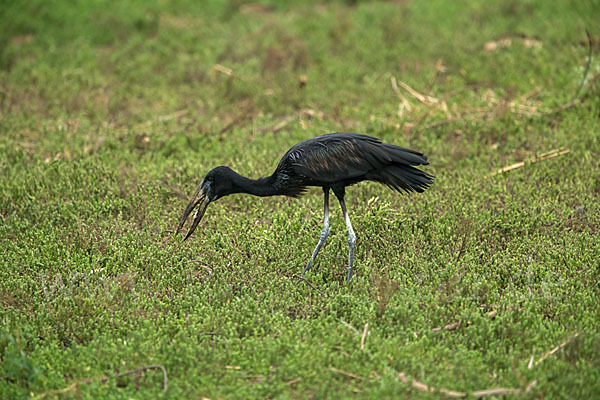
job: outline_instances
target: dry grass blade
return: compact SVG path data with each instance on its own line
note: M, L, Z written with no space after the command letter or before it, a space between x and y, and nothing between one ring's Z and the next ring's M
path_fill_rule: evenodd
M176 119L189 113L189 109L184 109L177 111L167 115L160 116L158 117L158 121L162 122L167 121L174 119Z
M491 90L488 90L484 98L490 103L496 106L500 110L507 110L513 113L526 116L541 116L545 113L539 110L539 102L528 105L519 103L525 101L532 97L536 94L537 87L534 91L528 93L522 96L517 100L510 101L503 98L498 98L496 94Z
M438 390L423 383L413 379L409 379L403 372L398 375L398 380L406 384L410 383L412 387L420 391L425 392L433 393L438 392L452 398L465 398L468 394L464 392L461 392L444 389L440 389Z
M421 94L402 81L399 81L398 84L408 92L420 102L427 105L433 104L437 104L440 102L437 98L430 96Z
M352 325L345 321L340 319L340 320L344 325L350 329L358 336L360 336L360 332L354 327Z
M466 397L466 393L462 392L444 389L440 389L439 392L444 395L450 398L461 398Z
M535 364L532 363L533 359L533 354L528 365L528 369L530 369L534 367L532 366L536 366L543 362L546 358L555 353L559 350L563 348L579 336L579 333L577 333L564 342L542 355L542 356L539 360L535 362Z
M494 176L500 174L507 172L514 169L520 168L528 164L533 164L545 160L569 153L571 151L567 149L562 150L560 149L556 149L551 151L529 159L502 168L490 174L485 176L485 178L489 178Z
M363 377L357 375L350 372L349 372L332 367L330 367L329 370L335 373L336 373L355 379L359 380L363 380Z
M295 116L287 116L267 126L260 129L259 130L260 133L268 133L266 132L276 133L280 131L296 118Z
M586 66L585 66L581 81L576 92L574 96L574 100L577 99L582 90L585 85L586 80L589 72L592 59L593 51L593 40L590 33L586 28L586 36L587 34L589 53L587 59Z
M361 350L364 349L365 345L365 341L368 331L368 321L365 325L361 339L360 346Z
M296 274L292 274L291 276L300 280L304 282L309 285L312 289L318 292L319 294L323 295L325 294L312 284L312 283L301 276Z
M279 122L275 125L273 127L271 130L271 132L276 133L283 129L284 127L288 125L288 123L293 119L291 118L287 118Z
M392 75L391 80L392 87L397 96L400 98L402 106L409 112L412 111L412 107L406 98L399 89L398 87L396 78Z
M461 322L455 322L442 327L444 328L438 327L436 328L432 328L432 331L440 331L443 329L449 331L454 330L459 327L460 323Z
M521 101L523 102L538 95L541 91L543 88L542 86L538 86L531 91L519 97L519 101Z
M215 64L212 68L212 76L213 80L216 79L217 73L218 72L224 74L228 76L232 76L233 74L233 70L224 66L219 64Z
M286 381L286 385L295 385L293 384L297 383L303 379L299 377L300 378L296 378L291 380L287 382Z
M521 389L509 388L492 388L494 389L489 389L472 392L472 396L476 398L480 398L488 396L497 396L516 395L521 393Z
M476 391L470 393L450 390L442 388L439 389L425 384L417 380L408 378L404 373L399 373L397 379L405 384L409 384L414 388L422 392L435 393L439 393L450 398L462 398L469 397L480 398L490 396L496 396L517 395L523 393L529 393L533 387L537 385L537 381L535 380L529 383L524 389L518 388L495 388Z

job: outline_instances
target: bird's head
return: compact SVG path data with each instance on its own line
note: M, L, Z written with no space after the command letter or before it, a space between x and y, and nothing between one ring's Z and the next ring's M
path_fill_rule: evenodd
M196 209L194 213L192 224L185 237L184 241L191 236L198 225L204 214L208 205L222 197L230 194L235 193L235 188L234 179L237 174L228 167L221 166L215 168L208 173L196 190L193 196L187 206L183 214L177 229L176 234L180 232L187 219L193 210Z

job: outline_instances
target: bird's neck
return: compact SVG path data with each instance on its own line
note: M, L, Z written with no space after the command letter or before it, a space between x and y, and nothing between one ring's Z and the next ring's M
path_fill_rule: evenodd
M256 180L247 178L238 174L237 173L234 182L237 190L236 191L240 193L247 193L252 195L264 197L267 196L272 196L280 194L280 193L275 186L273 177L270 176L257 179Z

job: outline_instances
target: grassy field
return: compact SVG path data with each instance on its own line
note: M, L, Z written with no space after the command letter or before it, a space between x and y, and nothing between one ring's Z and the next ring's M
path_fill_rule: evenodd
M272 0L259 2L137 1L94 1L10 1L0 4L0 298L0 398L367 398L448 397L453 390L466 396L503 395L539 398L591 398L600 396L600 38L598 1L491 1L287 2ZM227 165L253 178L270 174L285 151L300 140L336 130L360 132L427 153L432 164L425 170L436 175L435 186L421 195L401 196L378 184L361 184L347 189L347 202L358 238L353 282L346 286L347 233L337 203L332 201L331 234L305 281L298 278L316 243L322 226L322 191L315 188L300 200L233 195L211 205L196 234L183 244L172 233L190 195L212 166ZM165 367L169 387L163 391L163 372L155 368L120 376L116 374L155 364ZM490 176L500 168L517 164L514 169Z

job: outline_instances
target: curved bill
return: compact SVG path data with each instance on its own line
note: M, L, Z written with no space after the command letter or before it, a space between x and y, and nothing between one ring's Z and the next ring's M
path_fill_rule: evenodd
M193 218L193 222L184 239L184 241L188 239L192 234L195 230L202 218L210 201L206 195L206 190L203 184L201 184L196 191L187 206L184 212L177 228L176 235L180 232L187 219L191 213L194 208L198 207L194 213Z

